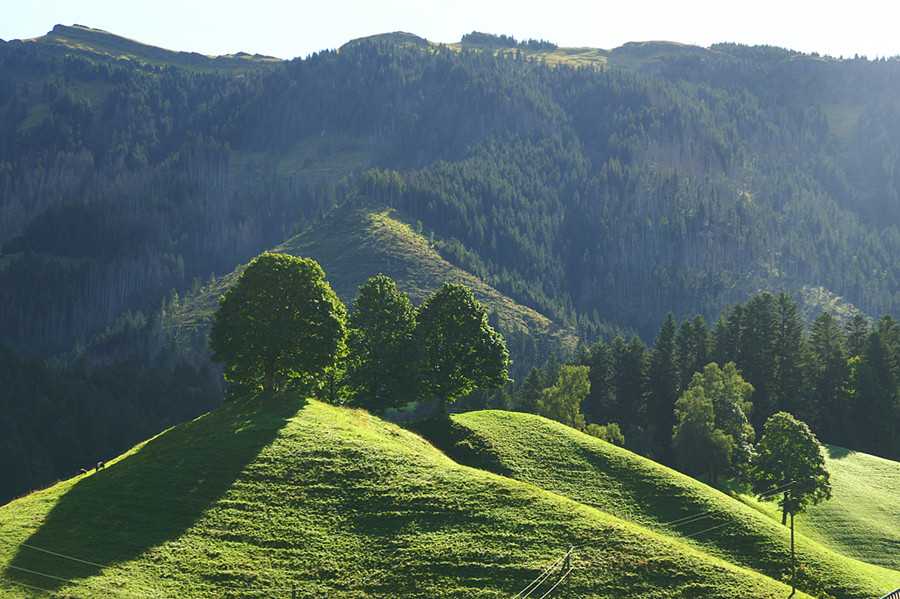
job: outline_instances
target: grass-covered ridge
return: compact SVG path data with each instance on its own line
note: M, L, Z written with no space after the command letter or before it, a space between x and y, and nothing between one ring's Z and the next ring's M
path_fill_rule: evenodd
M408 294L414 305L419 305L446 282L466 285L489 312L496 312L502 331L522 331L533 337L542 353L556 351L558 355L569 355L575 348L578 339L572 332L554 323L541 314L512 300L473 275L453 265L441 256L428 239L388 208L346 205L327 216L324 221L292 238L273 250L316 260L322 267L329 283L344 303L349 307L358 292L358 287L374 276L383 274L393 279L400 290ZM236 279L242 268L200 289L181 304L172 326L185 331L203 332L208 328L219 297Z
M666 537L534 486L457 464L412 433L361 412L283 396L276 403L231 405L157 436L96 473L81 476L0 508L0 588L4 597L44 597L46 589L67 597L288 597L295 587L300 597L510 597L522 589L574 545L584 545L576 552L569 581L571 596L685 597L787 597L787 587Z
M108 56L112 58L143 62L154 65L171 65L198 71L230 70L241 71L266 67L283 62L279 59L256 54L252 55L242 52L226 56L210 57L198 53L169 50L145 44L104 31L76 24L72 26L57 25L47 34L33 40L39 43L66 47Z
M786 569L790 553L790 532L778 522L741 503L690 478L625 450L592 438L562 425L533 415L494 411L484 411L421 422L416 428L457 461L488 469L559 494L618 517L679 538L720 557L778 578ZM797 535L797 553L801 562L807 565L823 579L831 593L838 597L877 597L900 586L900 573L850 559L802 535ZM702 514L709 516L687 521L683 518ZM891 506L889 498L882 505Z

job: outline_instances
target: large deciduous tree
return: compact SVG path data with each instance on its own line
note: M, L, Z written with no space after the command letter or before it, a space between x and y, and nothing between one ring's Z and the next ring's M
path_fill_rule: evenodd
M347 381L351 388L355 404L378 413L392 407L400 407L416 398L418 365L414 342L416 322L414 309L406 294L398 290L394 282L389 277L378 275L359 287L359 294L354 303L354 309L349 318Z
M585 425L585 419L580 410L582 401L588 394L590 389L589 372L589 366L562 365L557 382L551 387L544 389L538 402L538 413L543 416L552 419L579 430L583 429Z
M318 375L334 363L345 337L346 309L324 279L324 272L314 260L275 253L264 253L253 260L245 269L236 282L219 300L209 337L213 362L224 362L226 380L247 387L274 391L292 378Z
M721 370L716 363L710 363L699 373L695 373L689 386L676 403L676 424L673 437L673 448L680 467L690 472L708 472L710 481L714 482L717 473L731 466L740 471L749 460L752 453L753 428L749 424L746 414L752 408L749 398L754 388L743 379L733 363L728 363Z
M422 379L426 391L439 399L439 411L446 412L446 404L477 387L484 388L496 388L508 382L509 355L502 338L489 324L484 308L473 296L470 290L462 285L445 283L442 288L427 299L417 311L416 338L422 353Z
M780 502L783 515L781 524L787 524L787 515L802 512L808 504L816 504L831 497L831 488L821 445L805 423L796 419L790 413L778 412L765 422L763 435L756 447L756 454L751 462L750 475L754 491L762 497L774 499L783 488L784 494Z
M714 483L718 472L725 470L730 464L730 456L734 447L733 439L715 426L715 415L712 400L702 393L689 389L676 401L676 423L672 440L672 447L678 464L683 471L694 474L706 474L710 484Z

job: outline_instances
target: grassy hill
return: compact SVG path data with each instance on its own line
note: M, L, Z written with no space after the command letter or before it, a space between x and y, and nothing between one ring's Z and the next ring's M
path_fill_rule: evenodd
M791 534L778 521L690 478L618 447L592 439L572 429L536 416L506 412L485 411L451 416L449 421L431 420L416 425L418 430L457 461L489 470L548 490L628 521L680 538L710 553L777 578L789 562ZM876 597L900 586L900 573L850 559L818 543L825 535L821 533L808 537L800 535L797 541L797 558L816 572L833 595L840 597ZM891 497L879 496L876 504L891 510L894 503ZM852 535L843 538L845 546L854 546ZM870 510L859 509L859 517L864 519ZM701 518L684 518L703 513Z
M687 544L533 485L455 463L418 436L366 414L295 397L281 397L275 402L228 405L195 421L175 427L137 447L99 471L74 478L0 508L0 587L5 597L43 597L46 590L66 597L290 597L295 588L299 597L509 597L522 590L575 545L580 546L569 560L574 569L565 584L576 597L787 597L790 589L759 574L730 564ZM549 582L560 578L556 569Z
M543 360L553 350L560 356L571 355L577 344L576 336L537 312L513 301L471 274L452 265L439 254L425 237L401 219L397 213L384 208L345 205L316 226L294 237L272 250L315 259L322 267L330 284L345 304L350 305L357 294L358 287L371 277L382 273L392 278L400 290L408 294L414 305L418 305L446 282L465 284L490 313L495 311L502 332L508 337L510 332L526 332L534 339L538 354ZM217 299L236 279L242 267L202 288L183 302L171 326L184 331L205 332L217 305ZM516 347L510 346L511 351L515 360Z

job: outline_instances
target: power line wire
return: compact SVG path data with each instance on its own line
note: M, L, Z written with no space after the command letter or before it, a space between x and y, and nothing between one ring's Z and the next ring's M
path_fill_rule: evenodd
M540 597L540 599L544 599L564 581L574 569L573 567L570 567L568 571L566 571L555 585L548 590L545 594Z
M60 581L72 584L82 584L82 581L76 581L55 576L35 571L10 564L7 564L6 567L22 571L27 573Z
M540 574L539 576L513 597L513 599L524 599L530 596L532 592L548 578L552 570L565 560L572 552L574 548L570 548L568 552L559 558Z
M265 592L272 591L285 592L293 590L293 587L231 587L198 582L187 582L182 579L174 579L178 583L205 587L213 589L224 590L256 592ZM109 565L104 565L38 547L25 543L21 543L17 545L65 559L97 567L103 570L116 570L122 572L127 571L119 566ZM41 576L52 578L74 584L82 584L81 582L66 579L27 570L23 568L7 564L9 567L29 572ZM15 546L14 544L7 542L8 545Z
M9 578L5 578L7 582L12 584L40 591L50 594L55 593L53 591L32 585L16 581Z
M105 569L109 568L120 569L115 566L104 565L55 552L37 547L24 543L20 543L19 546L25 547L59 557L97 567Z

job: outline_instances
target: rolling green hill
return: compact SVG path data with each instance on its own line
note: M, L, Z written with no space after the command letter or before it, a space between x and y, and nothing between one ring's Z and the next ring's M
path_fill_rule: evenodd
M493 411L482 411L425 421L415 426L429 440L459 462L486 469L548 490L631 522L684 539L710 553L777 578L789 562L791 533L780 523L693 479L615 446L597 441L563 425L532 415ZM797 558L817 573L831 593L839 597L873 597L900 586L900 571L889 570L850 559L816 542L824 535L820 533L809 538L797 535ZM859 518L879 517L881 507L868 509L859 504ZM893 510L894 499L883 496L874 505ZM858 481L845 481L839 488L853 488ZM812 523L802 530L816 530L819 523ZM845 547L853 546L855 541L844 538ZM702 513L702 518L685 518Z
M561 357L571 355L577 343L575 335L534 310L518 304L474 276L448 262L424 236L403 220L397 212L384 208L353 204L348 204L330 214L324 221L271 250L314 259L324 268L328 282L346 305L351 305L359 287L369 278L381 274L391 277L402 291L407 293L414 305L418 305L447 282L467 285L489 313L495 314L499 329L507 340L514 361L523 364L542 363L552 351ZM169 326L192 339L204 339L219 297L235 281L240 269L200 289L184 299Z
M569 563L574 569L564 584L572 597L787 597L788 587L712 556L691 545L533 485L455 463L414 434L366 414L295 397L282 397L262 403L232 404L152 438L95 473L80 476L0 508L0 586L6 598L40 597L48 591L69 597L289 597L295 588L300 597L509 597L524 589L577 544ZM540 594L561 576L556 569ZM880 583L868 580L869 597Z

